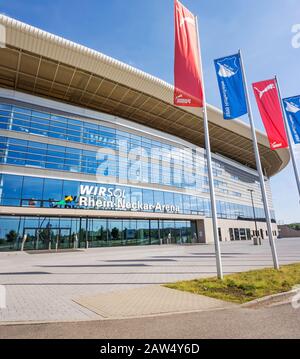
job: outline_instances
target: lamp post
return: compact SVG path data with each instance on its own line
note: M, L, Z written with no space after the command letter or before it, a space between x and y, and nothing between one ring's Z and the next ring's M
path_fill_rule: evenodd
M255 234L257 238L258 235L258 231L256 218L255 211L254 203L253 194L254 190L250 189L247 190L250 192L250 193L252 205L253 212L253 216L255 224Z

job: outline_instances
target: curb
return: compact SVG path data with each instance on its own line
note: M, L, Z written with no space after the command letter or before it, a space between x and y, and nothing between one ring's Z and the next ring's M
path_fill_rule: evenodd
M185 311L171 312L151 314L146 314L141 316L119 317L104 318L99 315L99 318L87 319L71 320L73 319L67 320L58 320L32 321L0 322L0 329L7 326L36 325L58 324L79 323L86 322L86 323L90 322L94 322L101 321L99 322L114 321L127 320L146 319L158 317L163 317L167 316L188 314L195 313L207 312L228 310L233 308L216 307L218 308L203 309L199 310ZM1 340L1 335L0 338Z
M260 298L254 300L240 305L240 307L245 308L254 306L259 305L268 304L272 304L273 302L277 302L290 297L292 295L300 291L300 286L298 289L294 289L290 291L281 293L278 293L267 296Z

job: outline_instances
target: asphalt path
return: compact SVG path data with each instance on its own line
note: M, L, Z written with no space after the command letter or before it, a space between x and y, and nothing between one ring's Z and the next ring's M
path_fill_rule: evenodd
M134 319L114 320L62 323L19 325L6 325L0 327L0 338L44 338L105 339L112 339L116 338L127 339L184 339L245 338L249 339L286 338L300 339L300 309L294 309L290 303L285 303L274 307L244 308L240 307L233 309L201 312Z

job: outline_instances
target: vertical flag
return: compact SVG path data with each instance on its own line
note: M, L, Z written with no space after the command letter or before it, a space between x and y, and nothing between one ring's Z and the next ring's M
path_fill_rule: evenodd
M247 107L244 87L243 82L240 58L239 54L229 56L214 60L215 66L221 98L222 99L223 115L224 119L228 120L237 118L247 113Z
M240 49L238 53L239 54L215 60L215 64L223 107L224 119L233 119L247 113L249 120L251 129L256 165L259 177L263 202L264 206L269 239L271 247L274 266L275 269L279 269L279 265L278 258L273 236L271 218L268 202L262 167L257 140L256 132L250 100L242 54ZM280 109L279 99L277 95L277 101Z
M300 144L300 96L294 96L296 97L292 97L283 99L286 114L288 121L289 126L294 140L295 144Z
M198 40L195 16L177 0L175 0L175 51L174 74L175 83L174 98L174 105L180 106L199 107L203 107L204 104L203 97L202 76L200 68L200 58L198 46Z
M299 110L300 112L299 103L299 96L292 98L286 99L286 102L282 100L280 87L279 82L277 76L275 78L278 92L281 103L282 114L284 119L284 123L288 141L290 153L292 161L297 187L298 187L299 197L300 199L300 177L297 165L297 162L291 138L290 133L291 132L296 144L300 142L300 130L299 123L300 125L299 118ZM289 132L288 127L292 130Z
M208 174L210 193L212 218L216 260L218 278L223 280L223 274L220 245L219 240L217 214L212 165L212 161L207 110L206 100L200 49L198 30L198 21L196 17L177 0L175 0L175 51L174 74L174 105L181 106L198 107L202 108L203 116L203 123Z
M276 150L280 148L288 148L288 142L285 130L284 123L278 92L276 87L276 83L275 79L268 80L259 82L252 84L258 106L269 140L271 149Z

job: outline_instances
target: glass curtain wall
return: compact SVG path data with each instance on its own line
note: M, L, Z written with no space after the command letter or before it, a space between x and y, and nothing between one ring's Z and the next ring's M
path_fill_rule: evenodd
M116 220L109 219L81 218L63 218L42 217L38 218L34 217L8 217L4 216L0 218L0 250L20 250L25 236L24 250L46 250L67 249L86 248L88 242L88 247L102 247L119 246L142 245L173 244L182 244L191 243L193 239L192 235L195 224L193 221L144 220L128 220L124 219Z

